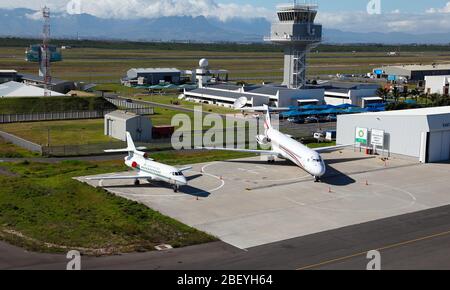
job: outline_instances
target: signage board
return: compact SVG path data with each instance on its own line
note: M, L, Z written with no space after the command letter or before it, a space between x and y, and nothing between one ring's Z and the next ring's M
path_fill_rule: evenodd
M371 135L371 144L375 146L378 146L383 147L384 145L384 140L385 132L381 130L373 129L372 128Z
M355 142L358 143L363 144L367 144L368 142L368 129L366 128L356 128L355 137Z

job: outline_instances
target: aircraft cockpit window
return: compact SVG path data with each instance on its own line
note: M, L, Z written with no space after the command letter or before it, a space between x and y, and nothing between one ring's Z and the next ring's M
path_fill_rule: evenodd
M183 173L181 172L175 172L171 174L174 176L183 176Z

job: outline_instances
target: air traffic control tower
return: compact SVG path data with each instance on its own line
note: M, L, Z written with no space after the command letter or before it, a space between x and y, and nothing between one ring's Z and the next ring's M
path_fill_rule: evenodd
M285 4L277 6L278 21L272 24L271 36L264 39L264 40L285 46L284 55L284 80L283 84L290 88L298 89L304 87L306 83L306 54L320 43L322 39L322 25L314 23L317 13L317 4L298 4L296 0L291 4Z

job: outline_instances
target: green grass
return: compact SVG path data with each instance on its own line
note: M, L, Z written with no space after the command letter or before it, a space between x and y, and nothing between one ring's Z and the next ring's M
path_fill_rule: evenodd
M207 57L213 69L229 69L231 79L237 79L249 77L256 81L269 80L280 81L283 65L282 49L276 46L264 45L238 46L240 45L164 44L134 43L117 42L77 42L72 49L63 51L64 61L52 64L52 72L55 77L77 81L109 83L116 83L116 88L106 84L106 89L127 92L119 87L119 80L131 67L175 67L189 70L197 67L199 58ZM370 46L321 46L308 56L309 76L343 73L365 73L381 65L417 63L425 64L450 62L447 46L404 46L400 47L374 45ZM0 61L3 67L17 69L25 73L36 73L36 63L28 63L23 60L24 44L13 47L13 43L26 43L26 40L10 40L7 48L5 43L0 50ZM386 51L396 51L401 48L402 54L392 57L386 57Z
M99 97L51 97L47 98L8 98L0 99L0 114L30 113L60 112L73 111L98 110L114 109L115 107L104 99Z
M336 146L336 142L322 142L318 143L311 143L307 144L308 147L312 149L324 147Z
M7 132L41 145L47 145L49 137L50 135L50 145L54 146L61 145L79 145L91 143L101 143L114 141L114 139L104 135L104 123L103 119L93 119L95 120L59 121L38 122L24 123L4 124L0 125L0 129Z
M178 222L140 204L112 195L101 189L97 189L72 179L72 177L119 171L124 169L122 162L91 162L68 161L56 164L27 163L3 164L2 166L18 176L0 176L0 230L0 237L4 240L34 251L57 252L67 252L64 247L75 248L88 248L81 251L87 254L99 254L99 248L108 254L121 252L144 251L153 250L154 246L163 243L178 247L213 241L214 238ZM4 230L12 230L20 233L23 237L6 233ZM45 243L55 244L49 248Z
M37 153L33 153L15 145L7 141L0 137L0 158L26 158L37 157L40 155Z

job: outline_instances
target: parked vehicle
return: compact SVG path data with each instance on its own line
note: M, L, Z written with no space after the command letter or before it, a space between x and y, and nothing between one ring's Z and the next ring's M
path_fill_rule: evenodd
M302 124L306 121L304 119L297 117L294 117L286 119L289 121L287 122L289 122L297 124Z
M318 142L324 141L325 137L325 135L326 133L322 131L318 132L315 132L313 135L314 139L318 140Z
M318 118L314 116L309 116L311 117L307 117L305 120L305 123L319 123L319 119Z
M330 142L335 141L336 141L337 135L337 131L335 130L329 130L331 131L327 131L325 136L325 140Z
M326 116L325 120L328 122L336 122L337 120L337 116L335 115L330 115Z

